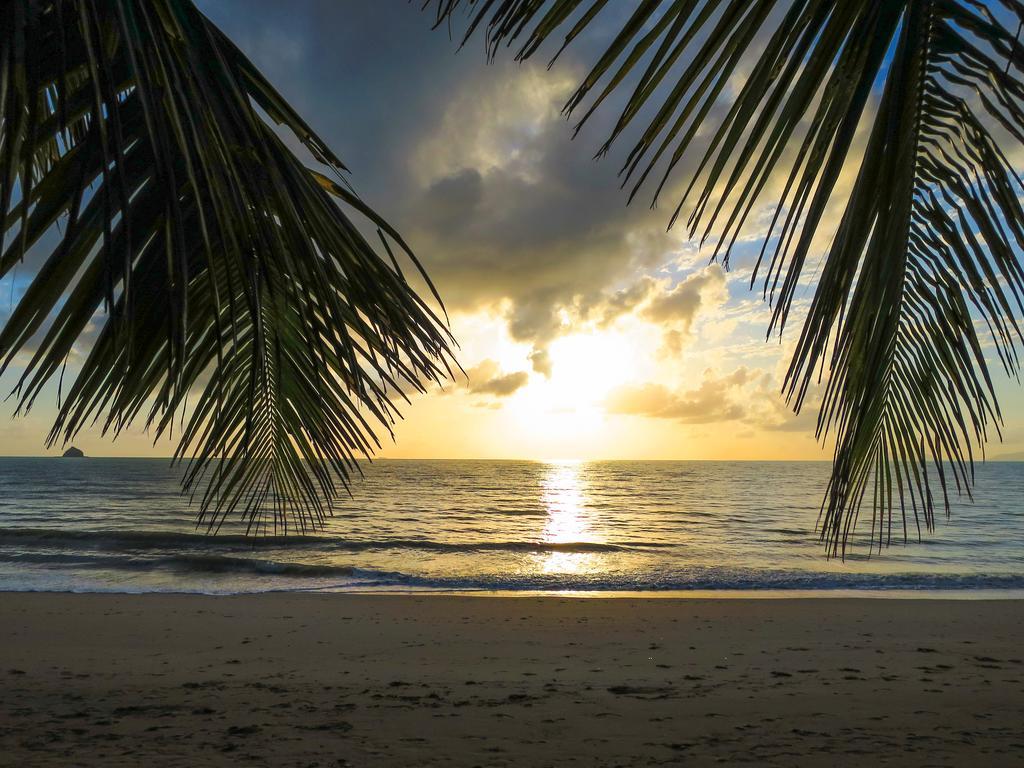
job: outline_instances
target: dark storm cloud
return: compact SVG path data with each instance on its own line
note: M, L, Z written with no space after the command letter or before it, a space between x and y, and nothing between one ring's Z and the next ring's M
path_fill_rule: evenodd
M431 16L404 0L295 0L197 0L202 8L248 55L352 170L351 182L367 202L400 229L422 260L452 311L503 304L512 338L534 344L534 370L550 372L545 345L565 330L565 310L578 317L603 306L610 320L623 311L614 300L636 304L625 285L643 293L637 274L657 268L673 256L680 242L664 232L668 210L648 210L649 189L629 208L614 173L631 141L628 134L607 160L595 162L591 155L611 131L618 103L602 108L575 141L570 141L571 126L558 116L564 101L602 50L609 32L629 9L612 3L598 23L567 49L552 72L544 71L545 53L534 63L517 65L507 51L494 65L485 65L481 35L460 51L444 30L431 31ZM675 203L673 188L666 188L666 209ZM688 157L676 172L676 179L686 176ZM687 312L686 296L680 298L677 314Z
M641 203L628 208L616 182L614 161L594 162L591 154L610 126L614 111L599 113L595 126L570 143L570 127L557 113L598 48L585 42L567 51L551 74L535 64L517 65L504 55L495 65L485 66L481 41L473 41L459 53L443 31L430 31L430 17L404 1L367 3L309 0L284 6L274 0L206 1L202 7L253 59L350 166L355 187L369 203L398 226L420 256L451 309L468 310L510 299L509 326L513 338L542 345L559 332L558 310L575 302L593 301L635 275L636 269L657 266L667 258L674 242L664 233L665 211L650 211Z

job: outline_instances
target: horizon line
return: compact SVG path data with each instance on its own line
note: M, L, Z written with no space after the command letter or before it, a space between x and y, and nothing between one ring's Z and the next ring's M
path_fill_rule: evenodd
M440 456L434 457L389 457L358 457L357 462L369 464L390 461L443 461L447 462L470 461L514 462L551 464L558 463L610 463L614 462L675 463L689 462L718 463L831 463L832 459L827 457L819 459L727 458L583 458L563 457L553 458ZM115 455L84 455L84 459L123 459L165 461L171 463L187 463L190 459L186 457L175 459L171 456ZM79 457L65 457L60 454L0 454L0 459L60 459L67 458L74 460ZM1014 454L1008 454L1001 456L989 457L978 460L976 464L995 463L1024 463L1024 455Z

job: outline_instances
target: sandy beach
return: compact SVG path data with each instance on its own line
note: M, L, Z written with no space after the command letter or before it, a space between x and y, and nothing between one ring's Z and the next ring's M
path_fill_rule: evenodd
M1024 757L1024 649L1024 601L964 601L843 599L727 600L529 598L275 594L251 596L8 594L0 595L0 632L4 681L0 698L0 763L7 765L541 766L726 765L1020 765Z

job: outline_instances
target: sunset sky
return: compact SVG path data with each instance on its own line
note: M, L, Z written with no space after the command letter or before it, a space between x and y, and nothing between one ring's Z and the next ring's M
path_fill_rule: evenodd
M550 72L544 56L520 66L507 53L486 67L480 38L462 49L406 1L281 3L274 0L206 0L199 5L234 39L349 166L354 188L405 235L445 297L467 378L412 400L385 457L828 459L813 437L814 408L795 418L778 395L802 307L811 299L810 282L794 306L794 319L783 338L764 342L769 312L758 287L750 291L750 270L771 210L768 204L737 249L729 271L708 262L709 252L688 241L683 226L665 232L684 170L652 212L649 189L628 208L615 178L626 144L600 162L592 159L617 112L604 109L575 141L559 110L599 50L592 37L569 49ZM27 417L5 422L0 435L0 455L40 455L55 410L56 386ZM84 434L76 443L91 455L169 455L174 444L135 431L114 443L96 433ZM990 447L995 457L1024 451L1023 399L1019 388L996 369L1007 426L1004 444ZM32 272L28 265L0 283L0 322ZM18 369L1 381L8 392Z

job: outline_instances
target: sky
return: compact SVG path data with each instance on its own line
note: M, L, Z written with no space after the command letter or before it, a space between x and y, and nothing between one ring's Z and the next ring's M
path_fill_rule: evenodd
M767 204L735 251L728 271L709 261L710 250L689 241L682 226L666 230L678 185L669 187L654 211L643 193L629 207L615 177L627 145L600 161L592 159L618 112L605 108L575 140L560 109L599 52L602 24L568 49L550 71L544 55L520 65L508 53L485 65L482 37L462 48L406 0L200 0L199 6L241 47L351 169L351 182L363 199L395 225L414 249L444 297L467 376L412 400L383 457L578 459L828 459L831 453L814 440L815 397L800 415L792 414L778 393L799 324L793 322L782 338L765 339L770 310L750 284L750 272L771 207ZM55 412L54 390L27 415L3 423L0 455L46 454L44 439ZM174 445L133 430L114 442L95 431L83 433L75 443L91 455L170 455ZM1024 451L1024 423L1020 388L999 374L998 385L1006 419L1005 442L990 449L995 457ZM797 318L812 296L809 281L794 303ZM13 287L0 281L0 298Z

